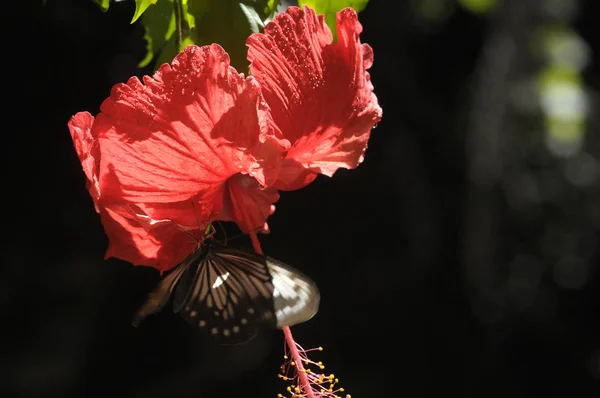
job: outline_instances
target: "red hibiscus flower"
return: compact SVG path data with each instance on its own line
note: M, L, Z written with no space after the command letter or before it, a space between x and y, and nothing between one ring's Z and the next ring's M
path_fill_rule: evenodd
M325 23L323 15L317 16L311 8L290 7L287 12L277 15L274 21L266 26L264 34L253 34L247 41L252 74L259 82L264 96L271 110L272 118L282 135L290 141L292 145L284 160L280 174L275 186L283 190L292 190L304 187L315 179L318 173L330 176L339 168L354 168L362 162L371 129L383 117L367 71L373 63L373 51L369 45L360 43L359 37L362 28L353 9L348 7L337 14L337 43L333 43L331 31Z
M200 228L214 220L234 221L245 233L267 228L266 221L278 197L277 189L298 189L310 183L319 173L331 176L339 167L354 168L361 162L372 126L382 117L367 71L372 63L372 49L359 41L361 27L353 10L348 8L338 14L338 40L335 44L322 16L317 17L312 9L291 7L265 27L265 33L252 35L248 40L252 76L245 78L229 65L229 57L220 46L189 46L168 65L162 65L153 77L132 78L125 84L116 84L95 120L87 111L75 114L68 125L88 182L88 187L109 239L107 257L114 256L138 265L149 265L165 272L178 263L191 251L185 233L201 236Z
M89 188L111 243L106 256L115 256L136 264L150 265L162 270L170 269L191 252L184 231L197 232L199 219L204 224L216 219L234 220L245 232L263 227L272 205L278 198L277 190L268 187L277 179L283 153L290 145L279 137L271 125L267 106L253 77L245 78L229 66L229 56L217 45L203 47L191 46L176 57L171 66L163 64L153 78L145 77L143 85L135 76L125 84L117 84L104 102L96 119L86 112L76 114L69 123L74 143L88 179Z

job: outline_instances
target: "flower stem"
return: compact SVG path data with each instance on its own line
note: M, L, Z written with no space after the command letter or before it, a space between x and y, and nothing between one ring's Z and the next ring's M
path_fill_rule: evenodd
M174 8L176 28L175 44L177 53L181 52L181 45L183 41L183 6L181 0L174 0Z
M260 243L256 234L256 232L252 231L249 233L252 243L253 247L256 253L261 254L259 255L264 255Z

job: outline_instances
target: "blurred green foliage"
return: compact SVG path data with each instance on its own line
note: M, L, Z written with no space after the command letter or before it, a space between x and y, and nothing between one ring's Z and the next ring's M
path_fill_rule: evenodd
M176 54L186 46L191 44L204 45L214 43L221 45L230 55L232 66L241 71L247 70L246 50L245 41L250 34L260 32L264 26L273 16L279 3L279 0L182 0L183 15L181 48L176 48L176 27L174 5L174 0L160 0L154 6L143 9L141 19L146 31L145 37L148 51L146 57L138 64L143 67L154 61L156 67L173 59Z
M469 11L476 14L486 14L496 9L498 5L498 0L458 0L458 3L463 7Z
M352 7L357 13L361 11L366 7L368 0L299 0L298 2L299 6L307 5L315 10L317 14L324 14L326 22L333 34L334 40L337 38L336 26L336 13L345 8Z
M266 23L270 22L276 14L279 0L180 0L179 4L182 8L181 39L180 49L176 44L177 29L175 14L176 0L135 0L136 7L131 23L139 21L144 25L147 48L146 55L139 64L140 67L145 67L154 61L155 68L172 60L177 53L190 44L204 45L215 43L221 45L231 57L231 65L240 71L248 70L247 51L245 42L250 34L261 32ZM298 0L298 6L306 5L316 10L317 14L325 14L325 20L336 39L336 13L350 6L360 13L366 6L369 0ZM105 11L109 8L110 0L93 0Z

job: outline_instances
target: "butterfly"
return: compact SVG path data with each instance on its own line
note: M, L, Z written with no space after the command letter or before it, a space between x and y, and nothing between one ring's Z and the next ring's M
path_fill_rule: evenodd
M312 280L294 268L280 261L245 250L226 247L211 241L205 242L202 247L191 254L165 276L136 313L132 324L137 327L144 318L162 309L172 297L174 312L219 343L229 345L240 344L250 339L262 328L281 328L304 322L312 318L318 311L320 296L318 288Z

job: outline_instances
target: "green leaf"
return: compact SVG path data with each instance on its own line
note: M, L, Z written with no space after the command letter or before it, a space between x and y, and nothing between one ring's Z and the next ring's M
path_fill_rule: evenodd
M163 50L158 53L154 69L156 70L161 65L165 63L170 63L178 53L176 50L175 39L173 35L165 44Z
M133 23L147 10L150 5L155 4L156 4L158 0L135 0L136 5L136 9L133 17L131 21L131 23ZM166 0L162 0L161 2L166 2Z
M105 12L109 9L109 6L110 0L94 0L95 3L99 5L102 11Z
M145 28L145 37L147 44L147 53L145 57L138 65L140 67L145 67L156 58L156 68L163 63L171 61L175 55L179 52L175 45L175 36L176 26L173 0L162 0L154 6L148 9L142 16L141 20ZM186 11L188 10L187 0L183 0L184 21L183 37L181 49L190 44L194 44L191 34L191 30L195 25L194 17Z
M336 13L347 7L351 7L358 13L365 8L369 0L298 0L299 6L307 5L309 7L314 9L317 14L325 14L325 20L332 32L335 41L337 36L336 25Z
M266 7L265 5L264 13L266 17L263 22L263 26L272 21L277 12L277 8L279 5L280 1L278 0L268 0Z
M162 0L143 14L141 21L145 29L145 37L147 44L147 53L144 59L139 63L139 67L146 67L160 51L173 34L175 30L175 19L172 0Z
M268 16L268 18L272 18L276 12L278 6L280 2L279 0L268 0L264 10L264 14Z
M279 0L188 0L188 10L195 20L195 27L192 31L192 38L197 45L207 45L213 43L218 43L228 52L233 66L239 71L246 71L249 64L246 58L247 52L245 42L250 34L260 32L275 13Z
M240 7L242 11L248 22L251 33L257 33L261 31L264 26L262 19L258 13L255 8L246 5L240 2Z
M157 4L143 13L141 20L145 27L145 38L147 42L147 56L140 62L139 67L145 67L155 60L155 68L166 62L171 62L174 56L189 44L206 45L213 43L219 43L230 55L232 65L239 71L246 71L248 67L247 52L245 41L250 34L262 31L264 25L272 19L279 4L279 0L182 0L184 16L183 38L180 49L175 49L175 23L174 0L153 0Z

